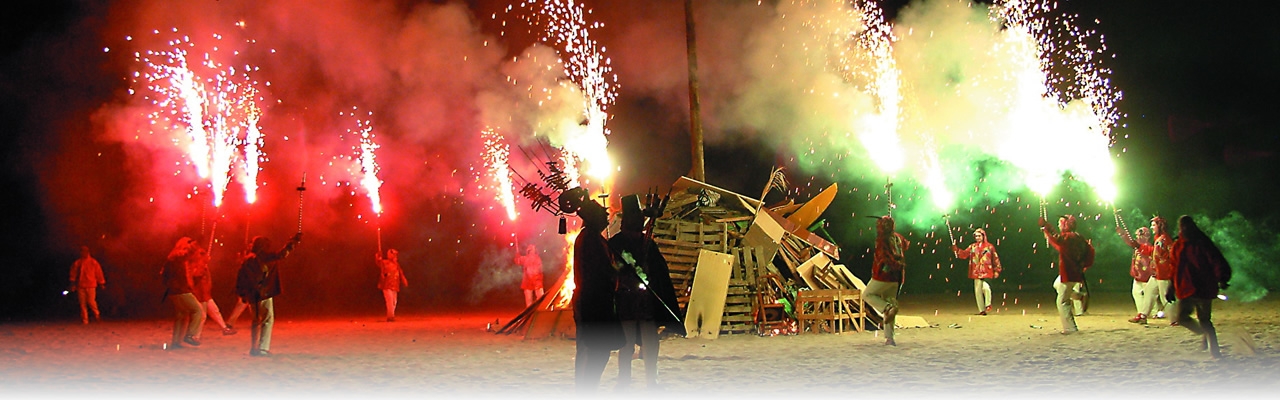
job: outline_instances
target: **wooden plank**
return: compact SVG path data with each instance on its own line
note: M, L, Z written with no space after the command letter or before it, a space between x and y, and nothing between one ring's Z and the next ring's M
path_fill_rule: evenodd
M691 296L687 307L685 324L688 338L701 337L713 339L718 336L723 315L728 286L729 275L732 264L732 255L704 250L695 269Z

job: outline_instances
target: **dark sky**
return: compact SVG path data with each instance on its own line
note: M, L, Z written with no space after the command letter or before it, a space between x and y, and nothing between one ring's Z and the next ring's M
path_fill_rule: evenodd
M159 280L152 273L175 238L204 231L204 211L181 201L183 187L173 191L173 203L148 207L135 201L165 184L147 175L166 161L113 137L111 112L126 101L131 58L102 48L122 45L121 38L164 20L198 32L199 13L137 1L24 1L0 21L0 175L7 212L0 251L0 320L74 316L72 300L58 296L80 243L88 243L105 265L110 284L101 296L109 316L161 316ZM389 22L355 27L321 12L283 17L288 1L254 6L195 1L199 7L277 18L248 23L295 35L256 39L287 54L259 62L276 84L277 115L291 115L290 120L263 122L269 132L326 130L322 111L359 103L379 110L392 142L384 146L384 171L400 171L387 178L384 197L394 217L380 223L387 246L401 246L410 280L420 282L401 301L410 311L517 304L520 298L509 273L487 269L503 263L502 251L512 233L550 248L559 241L552 219L530 214L518 225L499 224L491 205L457 171L473 167L473 122L481 112L449 100L482 87L488 76L464 70L416 78L411 68L432 68L431 56L397 58L394 45L440 47L436 55L488 47L446 44L447 33L462 41L489 37L502 47L467 54L494 62L522 53L532 39L503 14L506 2L470 1L472 26L450 31L444 2L388 1L357 10ZM1118 108L1125 114L1116 130L1121 205L1138 221L1153 214L1193 214L1219 220L1235 210L1274 240L1277 148L1276 96L1280 93L1280 30L1259 0L1210 7L1203 1L1097 1L1061 1L1106 37L1114 85L1125 92ZM622 88L612 112L610 147L620 165L638 165L619 174L619 192L635 192L670 183L688 169L687 109L683 108L683 54L681 1L598 1L586 2L605 25L594 38L608 47ZM315 298L341 312L376 312L379 304L371 271L376 229L355 195L311 189L308 240L286 273L294 296ZM286 143L270 142L273 160L264 167L264 203L251 209L228 201L219 240L230 243L247 232L284 239L294 229L296 176L321 163ZM744 193L758 193L772 164L794 164L792 151L751 133L726 129L710 132L706 159L709 182ZM874 214L884 206L869 197L880 190L881 178L806 176L797 167L790 177L806 196L837 180L843 192L827 215L829 228L855 273L865 268L870 223L847 216ZM732 35L752 28L715 30L726 23L706 22L709 32L700 33L706 111L735 96ZM1018 265L1043 263L1047 255L1032 249L1039 237L1021 233L1035 214L1018 203L957 216L958 223L1003 226L1004 258ZM699 2L701 19L730 20L765 15L731 0ZM1043 289L1044 268L1028 266L997 285L999 290ZM955 291L964 276L914 271L919 291ZM360 69L365 50L397 62L384 68ZM938 246L939 231L916 230L910 233L929 250ZM946 268L950 261L924 251L918 264ZM368 34L367 48L342 48L344 38ZM232 266L215 267L215 283L229 286ZM348 58L318 58L331 44ZM1128 255L1120 250L1099 257L1121 264ZM1094 237L1106 237L1110 218L1101 219ZM886 2L891 19L907 1ZM1110 271L1107 282L1124 282L1124 272ZM551 265L562 256L550 250L543 257ZM303 133L303 141L313 145L322 139ZM393 38L390 52L377 39ZM229 305L229 294L219 293L218 301ZM434 39L414 42L414 32ZM231 244L214 255L235 252Z

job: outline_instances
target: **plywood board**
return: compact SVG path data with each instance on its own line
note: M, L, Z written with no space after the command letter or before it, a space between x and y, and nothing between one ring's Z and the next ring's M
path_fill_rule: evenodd
M791 222L795 225L797 230L807 230L809 226L816 222L825 210L830 204L838 192L837 184L833 182L830 186L804 204L797 210L788 216L787 220Z
M854 288L860 291L865 291L866 285L864 281L854 275L843 265L838 264L833 266L833 267L837 272L851 283L853 284Z
M701 250L699 256L686 313L685 326L688 338L700 337L711 339L717 338L719 333L724 311L730 276L734 260L733 255L707 250Z
M743 240L743 245L749 247L754 247L762 249L761 258L771 259L776 255L782 240L787 231L783 224L785 220L766 210L756 215Z

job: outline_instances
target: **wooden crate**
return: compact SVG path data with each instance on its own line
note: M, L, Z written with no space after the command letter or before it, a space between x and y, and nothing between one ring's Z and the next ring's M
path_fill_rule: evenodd
M800 332L822 333L822 332L839 334L849 330L860 332L865 330L865 305L862 300L861 292L854 289L824 289L820 290L803 290L798 292L796 296L796 315Z

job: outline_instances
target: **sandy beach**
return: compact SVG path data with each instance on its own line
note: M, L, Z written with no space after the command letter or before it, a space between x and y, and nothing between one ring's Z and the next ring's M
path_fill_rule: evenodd
M903 314L923 316L932 327L899 329L897 347L884 346L879 332L783 336L727 335L714 340L673 338L662 341L659 369L664 397L773 398L817 394L853 397L871 394L910 397L1015 397L1035 393L1127 398L1138 394L1177 398L1274 392L1279 387L1280 304L1273 298L1253 303L1215 302L1215 318L1226 358L1214 359L1199 349L1198 338L1184 328L1169 326L1169 319L1153 319L1147 327L1127 322L1132 304L1126 294L1096 294L1088 314L1078 318L1081 332L1063 336L1048 294L1021 295L1015 305L1011 295L993 316L972 316L971 295L906 295ZM562 338L535 340L486 332L487 325L497 320L507 322L519 309L456 314L404 315L390 324L375 316L294 318L285 304L279 307L271 358L249 358L247 329L228 337L207 326L203 347L164 351L171 324L168 320L108 321L86 325L70 322L29 322L0 324L0 393L22 397L163 397L183 390L202 398L265 394L276 397L348 397L374 395L400 397L572 397L574 341ZM643 360L634 360L632 392L615 393L617 358L606 368L598 395L606 396L652 395L643 383Z

